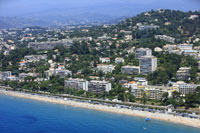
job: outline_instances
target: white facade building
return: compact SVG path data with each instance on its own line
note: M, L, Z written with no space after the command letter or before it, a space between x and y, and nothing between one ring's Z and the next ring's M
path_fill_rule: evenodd
M116 66L112 65L98 64L97 67L98 71L102 71L103 73L107 73L111 72L116 68L114 67Z
M178 44L177 47L179 49L182 51L187 50L192 50L193 48L193 44Z
M68 70L62 69L58 69L50 68L50 69L45 72L45 73L48 79L50 76L60 76L61 78L65 78L69 75L70 77L72 74L72 72Z
M78 90L83 90L88 91L88 81L87 81L83 79L75 79L69 78L71 79L65 80L65 88L70 88Z
M124 63L124 59L122 58L118 58L120 57L116 58L115 59L115 63L117 64Z
M110 58L106 57L107 58L100 58L100 61L103 63L110 63Z
M165 35L155 35L155 38L158 39L164 40L171 43L175 43L175 38Z

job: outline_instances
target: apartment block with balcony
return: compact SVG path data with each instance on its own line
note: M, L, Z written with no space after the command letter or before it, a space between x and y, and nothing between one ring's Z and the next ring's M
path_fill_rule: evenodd
M190 76L190 72L191 68L189 67L183 67L179 68L179 69L176 74L177 79L180 80L188 80L189 76Z
M139 74L140 72L140 67L138 66L123 66L121 69L121 71L122 73L131 75L132 74Z
M69 78L71 79L65 80L65 88L71 88L77 90L83 90L88 91L88 81L84 79L75 79Z
M98 94L102 94L104 92L109 92L112 88L112 87L111 83L110 83L106 81L101 81L93 80L89 82L88 85L88 91L91 92Z
M116 66L112 65L98 64L97 66L97 70L100 71L104 72L102 73L107 73L111 72L116 68L114 67Z

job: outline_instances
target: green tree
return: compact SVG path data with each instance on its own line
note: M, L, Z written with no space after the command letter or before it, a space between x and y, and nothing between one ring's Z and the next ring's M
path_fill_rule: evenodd
M148 99L147 95L145 91L143 91L142 96L142 98L140 100L141 103L145 105Z

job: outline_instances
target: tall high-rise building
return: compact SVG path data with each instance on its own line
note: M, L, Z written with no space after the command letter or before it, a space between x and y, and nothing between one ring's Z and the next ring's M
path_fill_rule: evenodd
M140 48L136 50L135 53L136 58L138 59L143 56L152 56L152 50L148 48Z
M140 68L140 73L146 75L146 74L154 72L157 68L157 58L153 56L143 56L139 58Z
M200 60L198 63L198 70L200 70Z

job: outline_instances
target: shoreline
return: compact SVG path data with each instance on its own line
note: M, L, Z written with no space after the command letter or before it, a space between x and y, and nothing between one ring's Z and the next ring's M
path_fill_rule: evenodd
M49 97L41 95L32 95L27 93L23 93L19 92L2 90L0 88L0 94L2 94L17 97L22 98L35 100L44 102L48 102L52 103L59 104L76 107L83 108L100 111L114 113L119 114L132 116L139 117L147 118L147 117L152 119L164 121L172 123L180 124L193 127L200 128L200 119L195 119L178 116L168 115L169 114L153 113L145 111L132 110L123 108L120 108L103 105L99 105L74 101L70 100L67 100L59 98Z

